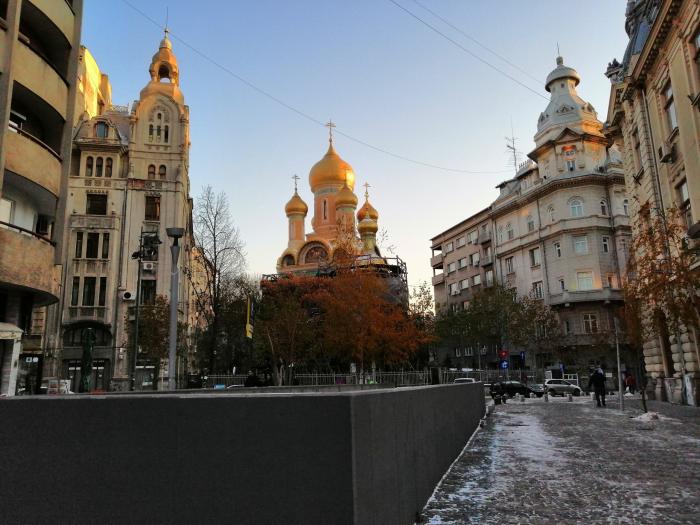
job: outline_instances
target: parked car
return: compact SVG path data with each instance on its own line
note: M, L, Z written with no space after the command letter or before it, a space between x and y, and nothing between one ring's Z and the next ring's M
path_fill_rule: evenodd
M528 396L531 390L524 384L518 381L499 381L491 384L491 397L506 396L511 398L518 394Z
M568 381L561 379L549 379L545 381L545 388L548 394L552 396L559 395L564 395L571 394L575 396L580 396L582 392L582 389L576 385Z
M478 381L474 378L464 377L460 377L462 378L458 378L454 379L453 383L477 383Z
M545 391L545 387L544 384L529 384L528 387L532 393L533 393L538 397L543 397Z

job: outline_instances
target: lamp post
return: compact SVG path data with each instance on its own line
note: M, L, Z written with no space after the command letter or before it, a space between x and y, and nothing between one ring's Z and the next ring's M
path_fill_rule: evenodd
M184 234L184 228L166 228L167 235L173 239L173 243L171 247L171 259L172 263L171 268L170 303L169 347L168 362L168 386L169 390L176 390L176 373L177 369L176 364L177 332L177 312L179 284L178 281L178 263L180 248L178 241Z

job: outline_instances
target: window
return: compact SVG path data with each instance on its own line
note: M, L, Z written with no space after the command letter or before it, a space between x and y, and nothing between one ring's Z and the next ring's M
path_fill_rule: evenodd
M83 281L83 285L82 306L94 306L95 299L96 283L96 277L84 277Z
M167 143L169 142L169 129L168 125L165 125L164 128L164 142Z
M71 297L71 306L78 306L79 296L80 281L80 277L73 277Z
M455 348L454 351L455 357L461 357L461 349L459 348Z
M531 267L539 266L541 263L541 257L540 248L538 247L530 250L529 251L530 261Z
M668 127L668 132L670 133L674 131L678 126L672 87L670 81L666 86L663 92L664 98L664 105Z
M466 245L466 239L463 235L463 237L459 237L457 240L457 248L462 247Z
M584 212L583 211L583 201L577 198L570 201L570 212L572 217L582 217Z
M472 282L474 286L482 284L481 283L481 275L478 274L474 276L473 275Z
M101 157L97 157L96 162L95 176L98 177L102 177L103 173L103 158Z
M445 253L449 253L453 251L454 249L454 247L453 242L448 242L446 246Z
M86 214L91 215L107 215L107 195L103 194L87 194Z
M328 216L327 211L328 211L327 206L327 200L324 200L323 203L323 219L326 220L327 220Z
M567 334L571 334L571 327L570 322L568 319L564 321L564 333Z
M166 166L164 165L160 165L159 170L159 178L162 180L166 179Z
M492 286L493 284L493 271L491 270L487 270L485 274L486 281L486 285L488 286Z
M106 298L107 278L105 277L100 277L100 284L99 291L98 306L105 306L106 302Z
M512 226L509 222L506 226L506 232L508 240L512 240L514 237L514 231Z
M155 179L155 165L149 165L148 168L148 179L151 180Z
M149 141L151 142L153 141L153 137L154 127L151 123L149 126Z
M527 218L527 227L529 232L530 232L534 231L535 227L535 224L534 219L530 214Z
M532 288L533 296L537 299L542 299L543 297L543 285L542 281L538 281L533 283Z
M95 127L95 133L96 137L101 138L107 138L108 136L108 127L106 123L102 122L98 122Z
M467 357L473 356L473 349L470 347L464 349L464 356Z
M556 218L555 214L555 210L553 206L549 206L547 210L550 220L550 222L555 222Z
M108 233L103 233L102 236L102 241L101 258L104 259L108 259L109 257L109 246L110 234Z
M92 177L93 175L93 158L92 156L88 156L86 160L86 165L85 176L88 177Z
M635 169L638 173L642 169L641 150L641 143L639 137L639 133L637 129L632 132L632 136L633 152Z
M463 291L464 290L469 288L469 280L468 278L460 281L460 287Z
M459 294L460 290L460 286L459 283L455 282L456 283L451 283L449 286L450 293L451 295L455 295Z
M456 271L456 263L454 262L448 264L448 273L452 273Z
M686 226L688 229L694 224L692 215L692 211L690 203L689 192L687 182L687 180L683 180L677 188L677 192L680 203L679 208L685 220Z
M503 228L502 226L498 228L498 239L499 243L502 243L503 241Z
M466 257L464 258L459 259L458 264L460 269L465 268L467 265L468 267L468 260Z
M589 290L593 289L593 274L589 270L584 272L577 272L577 284L578 290Z
M99 233L90 232L87 234L86 251L85 257L89 259L96 259L98 255Z
M474 266L478 266L480 263L480 253L477 252L472 254L471 253L470 258L471 264Z
M82 254L83 248L82 250L83 242L83 232L78 232L76 233L75 254L75 258L82 258Z
M157 125L156 128L156 142L161 142L161 125Z
M155 305L156 289L156 280L144 280L141 282L141 286L140 303L143 305Z
M593 313L584 313L583 316L583 329L584 333L589 334L596 333L598 332L598 328L597 315Z
M560 290L562 292L566 291L565 283L565 279L564 278L560 278L558 279Z
M573 239L574 252L579 255L584 255L588 253L588 239L586 235L580 236L574 236Z
M553 243L553 244L555 255L557 258L561 258L562 254L561 247L561 243L558 241L557 241Z
M146 196L145 213L145 220L154 221L160 221L160 196Z
M9 130L16 133L24 128L27 120L27 117L13 110L10 110L9 125Z
M616 283L615 276L614 274L607 274L606 278L607 286L610 288L616 288L615 283Z
M629 214L629 204L627 199L624 199L623 202L623 214L626 216L630 215Z
M567 171L575 171L575 160L566 160L566 165Z
M508 257L505 259L505 263L506 273L511 275L514 271L513 261L513 257L511 256L512 257Z
M600 205L601 215L607 216L608 214L608 210L607 201L603 199L603 200L600 201Z
M604 253L609 253L610 238L606 236L603 236L602 239L602 248Z
M113 177L112 176L113 161L112 158L107 158L105 162L105 177L109 178Z
M468 236L470 244L477 244L478 240L478 230L474 230L470 232L469 232Z

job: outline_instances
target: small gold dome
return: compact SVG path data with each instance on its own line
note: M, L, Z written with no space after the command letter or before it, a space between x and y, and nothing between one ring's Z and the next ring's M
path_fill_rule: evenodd
M341 190L337 193L336 198L335 204L337 208L345 206L349 206L356 209L358 203L358 199L354 192L350 189L346 183Z
M303 201L296 191L292 197L288 202L285 207L285 212L287 216L294 214L303 214L305 217L308 211L308 205Z
M368 217L366 217L360 221L358 225L358 231L361 235L367 233L371 233L375 234L378 230L378 225L375 219Z
M315 191L319 186L327 184L340 184L347 183L350 189L354 190L355 176L352 167L340 157L335 151L331 142L325 156L312 167L309 174L309 181L312 191Z
M365 203L357 213L357 217L358 221L362 221L366 216L375 221L380 217L376 209L370 204L367 199Z

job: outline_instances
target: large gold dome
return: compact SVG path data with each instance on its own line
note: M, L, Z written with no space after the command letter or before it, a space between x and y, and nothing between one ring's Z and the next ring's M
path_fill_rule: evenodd
M340 157L335 151L331 142L325 156L312 167L309 174L309 183L313 192L320 186L327 184L343 184L347 182L348 187L352 190L354 189L355 177L352 167Z

